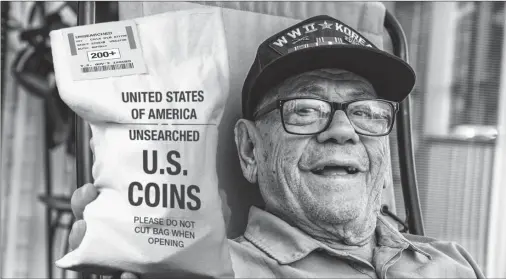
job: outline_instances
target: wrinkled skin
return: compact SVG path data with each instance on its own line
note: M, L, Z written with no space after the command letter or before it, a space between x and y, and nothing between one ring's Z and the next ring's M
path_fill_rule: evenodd
M235 126L236 143L243 174L249 182L258 184L266 205L266 210L276 215L315 238L336 249L352 250L358 246L358 255L371 260L374 246L374 232L381 201L381 192L388 174L388 146L387 137L367 137L356 134L348 119L342 111L336 112L329 128L320 134L311 136L292 135L285 132L282 126L279 111L275 110L255 121L240 119ZM296 96L314 96L338 102L359 98L374 98L376 95L371 84L363 78L342 70L317 70L289 79L273 90L258 106L258 109L278 98ZM333 179L329 181L314 177L308 169L319 160L327 160L331 158L347 158L353 160L363 168L356 178L346 182ZM69 238L70 248L75 250L83 239L86 229L86 222L82 219L85 206L97 198L98 192L92 184L87 184L75 191L72 197L72 209L77 220L73 225ZM140 278L132 273L121 273L113 278ZM318 85L321 90L317 92L305 90L310 85Z
M364 246L374 240L373 236L381 201L381 193L388 171L385 157L389 156L388 151L387 137L372 137L357 135L343 111L337 111L329 128L318 135L306 136L287 134L283 128L279 110L275 110L252 122L241 118L236 125L236 140L242 168L245 177L252 183L257 183L266 204L266 210L297 227L313 237L337 249L348 249L353 246ZM303 96L318 97L337 102L341 102L359 98L375 98L376 94L372 86L367 80L348 72L340 70L317 70L291 78L270 92L257 108L259 109L277 98ZM334 159L351 159L358 163L362 169L358 177L350 180L317 177L307 169L319 160L329 160ZM312 85L320 86L319 90L307 90Z

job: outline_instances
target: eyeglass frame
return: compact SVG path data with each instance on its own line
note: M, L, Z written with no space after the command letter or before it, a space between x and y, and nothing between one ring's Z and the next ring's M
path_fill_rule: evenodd
M350 123L354 129L357 134L365 136L378 137L389 135L392 131L397 113L399 110L399 103L397 102L381 99L377 98L373 99L364 98L356 99L344 102L333 102L325 99L314 97L296 97L292 98L281 98L267 105L253 114L253 119L257 119L258 117L263 116L277 109L279 110L282 124L285 131L290 134L299 135L315 135L323 132L329 128L331 124L334 117L336 111L340 110L343 111L348 119L349 121L349 118L346 110L350 104L361 101L371 101L371 100L384 102L390 105L393 109L393 114L392 121L388 130L388 131L382 134L374 135L366 134L359 132L351 122ZM331 110L330 115L326 124L323 129L317 132L313 133L297 133L288 131L285 125L283 114L283 106L286 102L299 99L306 99L317 100L322 101L327 103L331 106Z

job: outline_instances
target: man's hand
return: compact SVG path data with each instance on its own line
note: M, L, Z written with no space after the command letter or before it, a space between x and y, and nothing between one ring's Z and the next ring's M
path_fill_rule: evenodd
M73 225L71 231L69 235L69 245L71 250L75 250L80 244L84 237L86 230L86 224L83 218L83 213L86 206L98 197L98 192L95 187L91 184L87 184L74 191L71 200L71 207L76 220ZM131 273L126 272L121 274L120 279L126 279L128 278L133 279L138 279L138 277Z

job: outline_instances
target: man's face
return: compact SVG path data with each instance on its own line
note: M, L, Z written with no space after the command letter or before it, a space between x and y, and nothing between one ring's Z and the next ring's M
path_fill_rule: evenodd
M295 135L287 133L283 128L279 110L275 110L255 120L256 126L259 136L259 142L255 144L255 158L257 166L257 180L268 210L294 224L307 229L319 228L331 235L336 233L349 242L357 242L365 230L370 231L374 227L381 200L380 195L385 180L386 166L383 162L388 150L386 137L371 137L358 135L342 110L336 112L328 129L316 135ZM271 96L267 96L258 109L278 98L307 97L316 97L335 102L343 102L361 98L377 98L374 89L368 81L354 74L340 70L318 70L303 74L285 81Z

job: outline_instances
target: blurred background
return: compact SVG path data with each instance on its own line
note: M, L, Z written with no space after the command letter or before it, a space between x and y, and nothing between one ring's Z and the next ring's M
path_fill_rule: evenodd
M387 8L401 23L408 41L410 63L417 73L417 83L412 95L411 106L414 150L419 193L426 236L458 242L467 249L489 277L506 277L506 226L504 221L506 213L502 198L506 198L506 129L506 71L505 2L383 2ZM60 270L53 266L53 261L66 253L68 232L73 220L69 205L70 196L76 187L73 115L60 99L54 82L48 31L77 24L77 2L33 2L1 2L1 110L0 235L0 278L75 278L77 274ZM97 6L97 17L113 22L121 18L123 2L98 1ZM397 214L401 219L405 218L398 166L397 152L393 149L392 164ZM319 5L315 2L306 5Z

